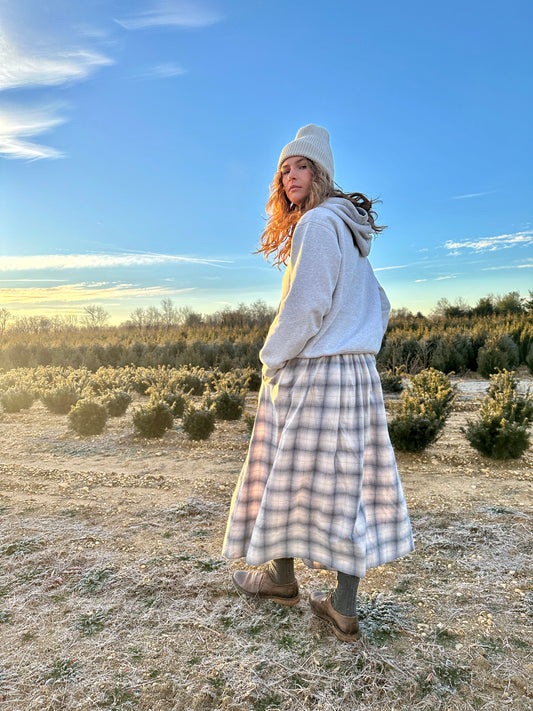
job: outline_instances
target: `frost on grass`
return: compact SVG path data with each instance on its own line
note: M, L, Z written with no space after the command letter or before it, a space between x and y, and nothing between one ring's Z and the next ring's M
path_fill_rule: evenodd
M82 515L78 501L63 498L55 511L6 506L0 510L0 647L0 711L116 709L137 711L224 711L337 711L344 708L365 711L499 711L503 708L532 711L531 668L531 566L533 547L531 520L524 506L488 500L461 511L447 505L412 506L416 553L370 573L360 586L359 609L362 638L355 643L340 643L324 623L312 615L305 597L311 590L333 586L334 576L296 566L304 597L298 606L287 608L238 596L231 584L232 565L218 555L227 508L214 493L181 498L175 492L151 506L146 500L140 510L102 515L98 498ZM126 485L120 495L125 499L129 494Z
M167 520L172 521L177 521L190 518L208 520L213 516L221 513L221 508L219 504L197 497L188 497L186 500L168 509L167 516Z

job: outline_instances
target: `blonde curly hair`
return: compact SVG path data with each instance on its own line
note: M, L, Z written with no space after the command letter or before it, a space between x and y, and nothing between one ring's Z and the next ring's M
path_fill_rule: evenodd
M321 166L308 158L313 175L310 192L300 205L293 204L287 197L283 187L281 170L277 171L270 187L270 196L266 206L266 212L268 216L266 228L261 236L261 246L255 253L262 253L266 260L273 255L273 263L279 267L287 264L289 258L293 231L304 213L316 207L330 197L341 197L347 199L357 207L366 211L373 232L378 233L386 228L375 224L376 213L372 208L377 201L370 199L361 193L345 193L336 186L331 178Z

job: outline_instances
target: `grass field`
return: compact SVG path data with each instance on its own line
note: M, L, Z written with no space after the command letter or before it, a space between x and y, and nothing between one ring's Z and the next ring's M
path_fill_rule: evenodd
M521 460L497 463L484 458L471 449L459 429L478 407L471 397L462 396L440 440L421 455L399 455L398 462L414 527L416 551L406 558L371 571L360 587L359 611L363 636L357 643L340 643L308 609L307 592L333 584L333 575L309 570L298 563L297 572L304 594L298 606L290 609L240 598L230 584L232 565L219 555L232 490L246 452L248 437L244 422L220 423L209 441L194 444L176 427L158 441L145 441L134 435L129 414L112 420L104 434L82 439L67 429L67 417L50 415L39 403L26 412L2 416L0 423L0 710L5 711L120 709L163 711L222 709L229 711L308 710L407 711L533 709L533 620L532 447Z

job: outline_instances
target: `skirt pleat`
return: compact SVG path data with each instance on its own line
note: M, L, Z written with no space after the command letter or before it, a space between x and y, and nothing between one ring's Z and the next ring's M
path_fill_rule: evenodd
M312 358L298 358L288 362L272 381L263 384L259 396L258 408L247 457L234 492L222 553L229 559L244 558L248 564L256 566L275 558L300 557L310 566L336 570L363 578L368 568L378 566L413 551L411 526L388 432L380 381L373 354L345 354Z

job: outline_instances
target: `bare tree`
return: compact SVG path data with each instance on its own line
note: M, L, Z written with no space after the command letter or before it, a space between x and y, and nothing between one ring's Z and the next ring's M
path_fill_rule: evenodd
M99 328L103 327L110 317L110 314L101 306L93 304L89 304L83 308L84 315L83 320L87 328Z
M446 310L451 307L450 301L446 298L440 298L437 302L431 312L431 316L439 318L444 318L446 314Z
M146 324L146 313L144 308L139 307L130 314L129 318L129 322L136 328L141 330L145 328Z
M398 308L391 308L389 315L391 319L412 319L414 316L411 310L405 307Z
M79 325L78 320L78 316L75 314L66 314L62 315L59 315L52 318L53 326L54 330L60 332L69 332L78 329Z
M194 312L191 307L187 305L184 306L181 306L176 309L176 318L178 325L185 325L189 316Z
M162 326L168 331L172 326L176 325L178 318L178 311L170 298L166 298L161 301L161 308L160 317Z
M267 326L271 324L276 314L276 309L267 305L265 301L260 299L256 301L249 307L250 311L253 315L253 320L257 326Z
M161 325L161 314L157 307L151 306L146 309L146 326L151 329L154 329Z
M4 307L0 309L0 335L4 335L7 325L8 321L12 318L12 313L6 308Z
M49 333L53 331L53 324L52 319L46 316L41 316L32 315L28 316L21 316L16 318L10 329L15 332L27 334Z

